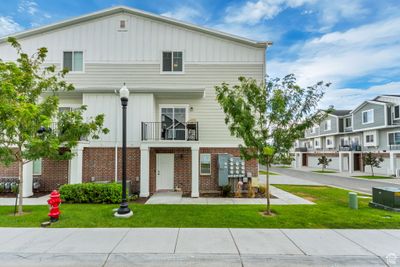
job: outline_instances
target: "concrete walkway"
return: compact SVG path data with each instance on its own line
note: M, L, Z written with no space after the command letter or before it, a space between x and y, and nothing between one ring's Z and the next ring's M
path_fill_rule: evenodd
M18 228L0 228L0 266L159 266L277 266L400 266L400 234L400 230L359 230L279 229L173 228L80 228L76 229L68 228L64 229Z
M49 195L44 195L46 196L43 196L35 198L32 197L28 198L23 198L23 204L26 205L48 205L47 200L49 199ZM14 206L15 204L15 198L0 198L0 206Z
M149 198L149 200L144 204L166 204L170 205L177 204L188 204L211 205L258 205L266 203L266 198L233 198L211 197L201 197L197 198L183 197L181 192L157 192ZM275 187L271 186L271 194L277 198L271 198L271 205L309 205L315 204L312 202L282 190Z
M372 194L372 187L389 187L398 186L398 185L391 183L379 180L363 179L357 178L353 178L337 175L336 173L328 174L322 174L311 172L308 170L303 169L283 168L272 168L272 172L277 172L286 176L292 177L298 179L305 180L331 186L343 188L360 192L368 194ZM260 166L260 170L265 167Z

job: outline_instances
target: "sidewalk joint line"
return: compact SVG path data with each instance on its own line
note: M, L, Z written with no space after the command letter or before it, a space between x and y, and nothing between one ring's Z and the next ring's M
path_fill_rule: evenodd
M127 235L131 230L132 229L127 229L126 233L125 233L117 243L112 249L108 254L107 252L107 256L104 263L103 263L102 267L104 267L107 263L110 256L118 245L124 240Z
M174 249L173 254L176 254L176 250L178 241L181 228L178 228L178 232L176 237Z
M303 249L301 249L289 236L282 230L284 229L279 229L280 232L288 239L289 239L290 242L301 251L304 255L309 256L311 255L306 254L304 250L303 252Z
M233 241L236 248L237 249L241 264L242 267L244 267L244 262L243 264L242 256L239 249L235 239L233 236L231 229L232 228L227 228Z

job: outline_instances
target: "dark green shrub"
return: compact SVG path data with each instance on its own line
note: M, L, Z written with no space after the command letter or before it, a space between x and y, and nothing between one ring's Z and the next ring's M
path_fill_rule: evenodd
M222 196L225 197L229 197L231 195L231 191L232 189L231 185L224 185L226 186L222 186L221 191L222 189Z
M96 183L84 183L80 184L68 184L60 186L60 191L61 197L64 202L75 203L120 203L122 198L122 185L117 183L108 183L104 184Z

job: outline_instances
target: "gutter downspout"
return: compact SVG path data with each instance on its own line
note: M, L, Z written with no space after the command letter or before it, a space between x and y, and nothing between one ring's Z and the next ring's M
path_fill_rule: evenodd
M118 94L117 90L114 90L115 95L118 97L115 106L115 145L114 154L115 158L114 160L115 164L114 169L115 169L114 176L114 180L117 184L118 180L118 114L117 116L118 111L118 107L119 93Z

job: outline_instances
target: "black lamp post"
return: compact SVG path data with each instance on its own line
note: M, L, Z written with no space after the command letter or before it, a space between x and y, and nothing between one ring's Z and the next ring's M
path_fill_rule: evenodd
M119 92L121 101L122 109L122 200L120 206L117 211L115 215L117 217L129 217L133 214L131 210L129 209L128 204L126 193L126 115L127 117L126 112L128 103L129 95L129 91L125 84L122 87Z

